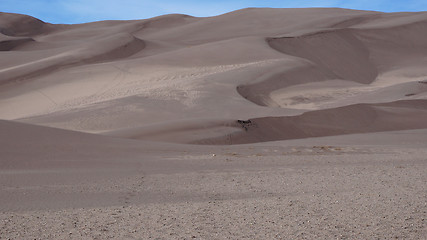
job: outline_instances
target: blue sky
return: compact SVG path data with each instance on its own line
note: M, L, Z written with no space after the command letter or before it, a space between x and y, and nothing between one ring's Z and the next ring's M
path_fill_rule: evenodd
M211 16L220 14L243 8L252 7L297 8L306 7L336 7L367 10L373 10L387 12L410 11L427 11L427 0L208 0L204 1L198 0L153 0L47 0L0 0L0 11L27 14L51 23L79 23L103 20L117 20L142 19L170 13L177 13L188 14L194 16Z

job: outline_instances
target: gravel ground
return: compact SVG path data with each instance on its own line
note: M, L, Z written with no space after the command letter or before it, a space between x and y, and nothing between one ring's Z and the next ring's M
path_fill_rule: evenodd
M107 192L118 198L116 204L112 206L51 209L4 211L0 214L0 239L214 239L424 239L427 234L427 188L426 161L422 149L397 150L363 149L339 147L316 147L294 148L285 153L266 148L242 152L229 152L223 149L214 154L176 156L182 161L209 161L217 163L218 169L151 174L129 177L113 182L95 183L77 186L62 191L82 191L87 193Z

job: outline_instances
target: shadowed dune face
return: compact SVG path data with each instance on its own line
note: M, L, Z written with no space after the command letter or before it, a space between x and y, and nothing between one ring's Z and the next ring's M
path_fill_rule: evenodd
M364 133L427 128L427 101L423 100L416 101L402 101L383 104L360 104L331 109L314 111L308 112L298 116L280 117L268 117L264 118L250 119L251 123L244 127L245 131L241 131L219 138L214 138L201 140L195 143L202 144L240 144L283 140L330 136L359 133ZM235 127L243 127L239 125Z
M9 51L17 48L29 42L31 42L35 40L29 37L12 37L1 34L0 35L0 51Z
M375 64L371 62L369 51L363 42L359 40L351 30L343 29L345 30L336 30L316 33L305 36L271 39L267 40L271 47L283 53L301 58L306 59L323 71L329 73L329 75L335 79L343 79L368 84L374 81L378 74Z
M245 9L214 17L200 18L177 14L136 21L108 21L71 25L53 25L25 15L0 13L0 118L53 127L147 141L208 144L235 144L369 132L425 128L424 122L427 93L427 41L427 13L384 13L338 9ZM246 129L235 121L249 119L254 123Z

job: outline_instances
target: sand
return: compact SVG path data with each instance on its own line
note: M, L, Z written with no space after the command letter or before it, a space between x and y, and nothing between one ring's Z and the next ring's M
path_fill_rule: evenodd
M107 21L73 25L54 25L23 15L0 12L0 239L350 239L424 239L427 234L426 148L427 144L427 72L425 68L427 52L427 14L423 12L407 13L386 13L340 9L245 9L210 18L198 18L177 14L136 21Z

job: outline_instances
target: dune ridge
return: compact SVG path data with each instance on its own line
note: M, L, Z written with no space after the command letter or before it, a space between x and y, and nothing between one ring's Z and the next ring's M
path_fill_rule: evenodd
M145 45L143 41L130 35L124 34L118 34L94 41L87 45L55 55L51 56L35 61L0 70L0 84L5 84L12 81L34 77L47 74L57 69L65 67L101 62L128 57L138 52L143 49Z
M54 29L54 25L46 23L36 18L26 15L19 14L15 14L0 12L0 33L5 35L17 37L28 36L32 36L47 33Z

